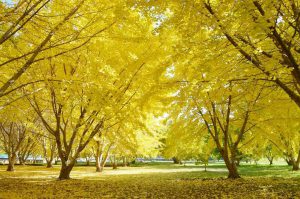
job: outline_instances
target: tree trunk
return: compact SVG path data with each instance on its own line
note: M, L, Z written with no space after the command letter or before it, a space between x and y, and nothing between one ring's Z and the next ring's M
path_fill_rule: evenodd
M101 149L100 148L100 143L98 140L97 145L97 147L95 156L96 162L96 172L101 172L103 171L103 167L101 165L103 153Z
M298 171L299 170L300 158L300 150L299 150L297 159L293 161L293 166L292 170L294 171Z
M229 172L228 177L230 179L234 179L241 178L239 174L236 166L235 163L232 163L227 166L228 165L226 165L228 169Z
M103 171L103 167L102 167L99 165L97 165L96 168L96 172L102 172Z
M14 171L14 164L10 162L7 167L7 171Z
M52 164L52 160L48 160L50 161L47 161L47 167L45 168L52 168L53 167Z
M90 166L90 162L89 158L86 158L86 166Z
M273 165L273 156L272 158L268 158L269 161L269 165Z
M37 157L35 155L33 158L33 164L36 164L38 162L36 161Z
M176 164L182 164L182 162L180 161L181 160L176 157L173 157L172 159L175 165Z
M292 166L293 164L291 159L287 157L286 159L285 157L285 160L289 166Z
M67 165L63 164L62 165L59 176L59 180L63 180L70 179L70 174L73 167L75 163L76 162L74 162L70 163L70 164L66 166Z
M99 156L97 157L96 158L96 172L102 172L103 170L103 166L102 168L101 163L102 159L101 161Z
M117 169L117 164L115 155L114 155L111 162L112 162L112 165L113 169Z
M298 171L299 169L299 163L298 165L295 161L293 164L292 170L294 171Z
M16 159L16 154L14 154L10 156L9 154L9 158L7 159L9 159L9 163L7 169L7 171L14 171L14 167Z
M126 167L127 165L127 161L125 155L123 158L123 167Z
M238 170L236 164L235 156L235 152L233 150L235 149L232 149L231 156L233 157L229 158L229 156L228 151L224 151L221 153L223 157L225 163L229 173L228 176L229 179L234 179L241 178L238 172Z
M102 172L105 166L108 159L109 153L108 155L108 151L103 157L103 153L102 155L101 153L100 160L99 172Z
M25 165L25 161L24 161L23 157L19 157L19 164L21 165Z

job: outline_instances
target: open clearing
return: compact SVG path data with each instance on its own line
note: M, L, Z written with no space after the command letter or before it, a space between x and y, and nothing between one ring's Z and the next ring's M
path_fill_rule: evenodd
M135 167L118 168L116 171L106 167L103 173L98 173L94 172L94 167L75 167L71 174L72 180L60 181L56 180L59 170L59 165L49 170L42 166L17 166L15 172L5 172L5 166L0 166L0 198L300 198L300 172L291 172L287 166L241 166L240 171L243 177L242 179L234 180L225 180L227 173L223 165L210 165L207 172L200 166L189 165L185 166L167 165L146 165Z

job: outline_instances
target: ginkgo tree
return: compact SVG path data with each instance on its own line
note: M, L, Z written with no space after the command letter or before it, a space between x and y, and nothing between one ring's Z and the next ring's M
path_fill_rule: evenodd
M226 61L235 60L237 64L228 68L232 70L237 66L242 72L238 79L249 79L264 80L272 83L284 91L298 106L300 106L299 79L300 75L299 62L299 39L300 35L299 28L299 4L295 1L283 0L285 1L275 2L271 0L263 1L237 1L233 0L227 1L207 0L193 1L186 1L185 3L173 2L166 3L162 1L153 2L149 2L150 6L156 7L155 12L164 13L167 9L171 14L166 20L166 25L162 28L166 35L171 29L177 37L178 42L174 43L176 48L177 57L186 56L186 62L191 63L197 60L206 63L204 58L207 57L216 62L220 62L224 61L223 54L234 54L234 57L228 57ZM232 78L230 73L227 78Z
M173 104L185 103L192 98L192 94L196 91L210 99L207 104L226 104L224 96L215 96L209 91L227 88L231 85L244 85L242 89L233 89L234 94L247 96L248 92L257 86L265 89L263 99L256 99L259 103L263 102L266 106L275 105L274 100L288 96L293 102L299 106L299 44L298 40L299 36L299 19L298 4L293 1L281 1L277 4L272 1L225 1L204 0L200 1L169 2L159 1L148 1L146 6L141 3L140 9L151 16L161 16L161 23L158 29L161 38L168 39L170 45L173 63L171 65L169 83L178 83L178 89L174 91L174 95L183 96L183 88L187 89L186 96ZM263 121L271 118L262 117L264 110L257 115L251 117L260 121L255 127L264 126ZM217 113L220 109L210 105L204 107L200 100L198 103L202 111L208 113L209 109L215 109ZM185 108L186 116L193 109ZM226 94L228 103L229 99L230 94ZM276 95L267 94L275 91ZM283 92L279 91L275 88L280 88ZM182 114L178 111L175 115ZM198 100L198 94L194 101ZM248 110L253 114L253 110ZM216 121L216 126L220 123ZM213 110L210 110L213 116ZM224 110L220 112L225 114Z
M114 144L114 142L109 140L109 139L106 134L106 131L104 131L95 136L89 147L90 147L90 150L92 150L93 155L95 159L96 168L96 172L102 172L104 167L106 164L112 149Z
M40 142L49 168L56 153L62 162L59 179L69 179L77 158L84 155L89 156L93 153L96 160L96 171L101 171L110 154L115 165L118 158L139 156L144 157L157 155L163 145L158 141L165 139L165 156L183 159L195 158L207 163L214 147L219 151L229 172L228 178L240 178L237 166L240 153L247 153L260 158L270 142L290 160L294 170L299 169L300 156L299 149L299 131L298 112L276 120L274 115L285 115L282 110L288 107L300 108L300 80L299 57L300 22L299 2L285 0L276 2L269 0L264 1L208 0L174 1L69 0L65 1L36 0L0 1L0 115L1 146L10 156L9 170L13 170L13 166L18 154L22 161L33 150L35 143ZM19 109L29 113L24 118L20 116ZM268 142L262 138L266 133ZM168 118L171 125L166 125ZM285 98L284 104L279 100Z
M57 150L55 138L46 130L42 123L42 122L38 123L35 123L34 126L34 133L35 131L34 137L36 141L37 143L38 141L38 147L41 149L43 158L46 160L47 168L51 168L53 167L52 163L57 154Z
M263 89L258 89L254 86L254 90L245 90L246 86L245 84L233 85L231 82L221 87L213 87L209 90L205 91L201 89L189 90L188 86L178 94L178 103L182 106L181 110L182 118L186 117L187 123L191 120L197 121L198 127L195 129L205 129L214 141L223 158L229 173L227 178L238 178L240 177L236 166L239 147L243 141L246 142L246 137L251 137L253 129L260 121L257 112L259 106L260 99L262 95Z
M160 61L159 55L163 55L157 36L153 32L153 21L142 16L130 6L125 6L127 2L119 1L76 1L60 3L40 0L31 2L21 1L11 7L1 4L6 9L6 13L11 13L7 19L13 21L21 13L20 19L17 23L25 24L18 30L19 24L7 27L7 32L2 35L1 45L11 52L12 58L3 55L1 59L1 68L6 73L0 91L4 103L3 107L25 96L32 108L37 114L40 122L48 132L54 137L59 156L62 162L62 167L59 179L68 179L76 159L97 133L104 129L108 129L124 117L128 106L138 106L132 103L137 100L143 100L142 96L152 87L152 75L162 70L157 66ZM17 98L10 98L18 92ZM50 21L42 20L49 17ZM14 41L14 45L7 41ZM17 64L19 68L14 67Z
M19 1L0 2L1 10L0 18L2 19L0 25L0 59L1 75L0 96L2 108L25 96L15 91L21 90L20 89L44 80L45 79L35 79L27 75L28 70L42 67L41 61L56 57L66 56L73 51L79 49L89 43L93 38L98 37L101 33L114 24L115 20L114 12L117 2L107 1L108 2L101 1L97 2L84 0L78 1L64 1L64 2L45 0L38 0L30 1L23 0Z
M299 22L299 5L294 1L283 1L277 2L271 1L229 1L224 4L220 1L212 1L206 0L201 2L201 6L209 16L206 18L209 24L225 37L224 39L231 44L236 51L259 72L268 79L275 83L279 87L300 107L300 95L299 88L300 82L299 53L299 39L300 35ZM245 72L245 76L249 75Z
M28 156L27 150L30 150L31 146L32 138L30 134L32 130L30 127L32 116L31 111L23 102L22 106L20 102L18 109L15 107L7 107L2 111L6 113L1 119L0 124L0 144L1 150L5 152L8 156L8 164L7 171L14 171L14 166L18 158L21 159L20 164L24 160L26 156ZM21 156L24 151L24 157Z
M169 128L166 134L165 143L166 141L163 151L163 155L168 158L172 158L175 157L181 161L188 160L194 160L203 164L204 164L205 172L208 162L212 155L212 152L215 148L215 144L213 140L209 135L206 128L198 128L199 124L197 120L193 120L192 118L188 118L185 114L183 117L178 118L174 118L174 122L171 118L168 118L170 122L175 123L169 125Z
M300 158L300 149L299 142L300 144L299 119L299 115L300 117L299 111L294 104L290 104L290 106L286 106L284 109L279 105L274 112L278 115L275 117L266 124L265 129L267 130L261 130L267 135L268 139L273 145L273 147L281 153L281 157L287 160L291 164L294 171L299 170Z

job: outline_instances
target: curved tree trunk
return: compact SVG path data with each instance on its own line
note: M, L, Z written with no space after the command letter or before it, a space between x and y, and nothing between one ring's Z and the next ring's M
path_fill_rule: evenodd
M288 166L292 166L293 164L291 159L289 158L285 158L285 160L288 165Z
M65 163L62 163L62 165L59 176L59 180L63 180L70 179L70 174L75 164L75 163L74 159L70 164L66 165Z
M70 166L64 166L66 167L62 167L60 171L59 178L59 180L63 180L70 179L70 173L72 169Z

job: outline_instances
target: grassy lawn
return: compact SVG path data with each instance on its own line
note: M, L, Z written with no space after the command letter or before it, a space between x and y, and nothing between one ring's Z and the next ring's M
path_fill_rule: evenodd
M75 167L71 174L72 179L65 181L56 181L60 167L48 169L42 166L16 166L16 172L5 172L6 166L0 166L0 198L300 198L300 172L292 172L288 166L246 165L239 166L240 172L243 178L236 180L226 180L227 173L224 165L220 164L209 165L207 173L204 171L202 166L189 165L184 166L180 165L166 164L150 164L142 164L132 167L120 168L116 170L106 167L103 173L96 173L94 167Z

